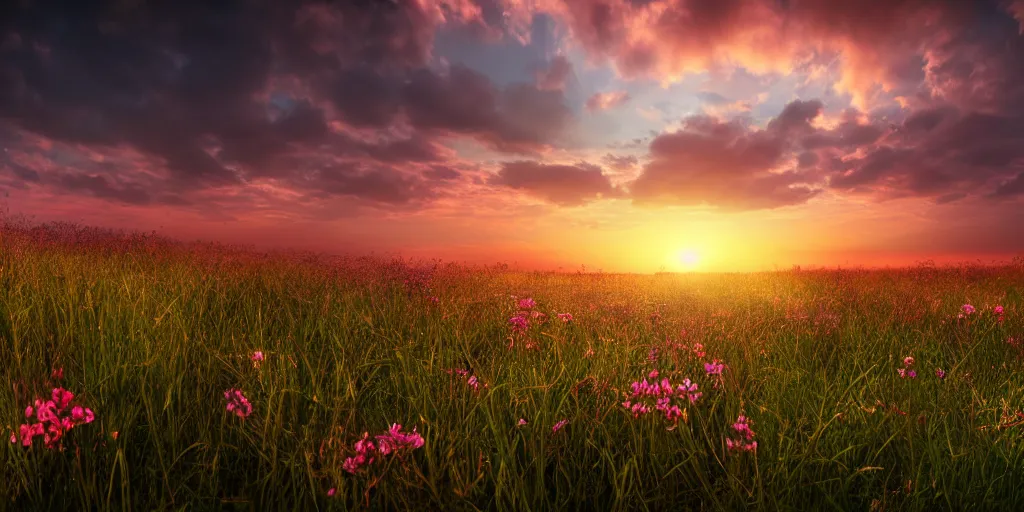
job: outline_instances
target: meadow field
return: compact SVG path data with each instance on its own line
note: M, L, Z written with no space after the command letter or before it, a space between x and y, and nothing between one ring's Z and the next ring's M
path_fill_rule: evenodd
M120 234L66 224L7 223L0 246L0 428L0 509L15 510L868 510L1020 510L1024 505L1024 264L885 270L842 269L741 274L560 274L371 258L340 258L175 242L151 235Z

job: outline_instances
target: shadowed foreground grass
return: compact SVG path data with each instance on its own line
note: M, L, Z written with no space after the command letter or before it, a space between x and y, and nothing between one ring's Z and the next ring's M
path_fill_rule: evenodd
M24 408L60 384L96 413L95 421L66 431L59 450L4 442L0 450L0 509L209 509L242 510L345 508L448 510L650 509L897 510L1019 509L1024 503L1024 433L1022 351L1022 265L888 271L815 271L725 275L567 275L516 273L508 270L296 255L267 255L219 246L178 244L150 236L119 235L67 225L8 225L3 230L0 306L0 421L5 438L25 423ZM623 407L631 386L656 370L675 385L690 377L703 394L674 423L658 410L636 417ZM341 468L362 433L381 434L394 422L423 434L424 447L381 459L352 475ZM726 449L739 414L748 417L759 444L755 452ZM253 413L244 420L225 411L225 389L240 388L252 403ZM525 296L537 301L525 332L515 334L509 321ZM726 365L722 377L705 374L705 364L717 359ZM914 357L915 379L899 377L906 356ZM466 369L482 383L477 391L460 375L452 369ZM250 359L256 350L265 355L258 369ZM978 310L958 319L965 303ZM56 368L64 368L63 380L50 378Z

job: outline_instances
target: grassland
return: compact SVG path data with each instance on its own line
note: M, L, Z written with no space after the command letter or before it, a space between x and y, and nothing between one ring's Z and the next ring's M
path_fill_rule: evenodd
M492 510L610 509L615 510L1020 510L1024 504L1024 372L1022 366L1024 266L805 271L725 275L633 275L529 273L490 268L292 254L267 254L216 245L185 245L146 235L120 235L68 225L7 224L3 230L0 282L0 422L5 438L25 423L25 407L63 385L96 419L66 432L57 448L4 442L0 448L0 510L164 509L285 510L339 509ZM635 383L654 370L675 385L690 377L702 394L695 402L680 400L683 416L671 421L661 410L636 416L622 405ZM383 457L352 475L341 467L364 432L380 434L395 422L422 435L424 446ZM728 450L738 415L746 415L758 443L756 451ZM225 389L242 389L254 409L245 420L226 411ZM524 332L515 332L510 321L526 296L535 300ZM708 375L704 364L717 360L725 365L721 376ZM960 318L965 303L977 310Z

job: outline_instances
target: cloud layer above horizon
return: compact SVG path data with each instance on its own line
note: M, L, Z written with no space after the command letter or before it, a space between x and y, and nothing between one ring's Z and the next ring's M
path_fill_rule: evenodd
M909 202L928 206L917 217L948 241L932 250L1007 254L1024 250L1024 240L1014 234L1024 199L1024 0L963 2L917 0L361 0L348 2L227 2L213 6L175 2L13 2L0 8L0 181L13 207L41 214L47 205L64 204L63 215L122 209L164 219L261 225L353 219L440 219L471 215L505 226L510 218L571 217L582 225L627 227L652 210L716 212L721 215L866 205L877 212ZM971 230L989 231L993 240L978 242Z

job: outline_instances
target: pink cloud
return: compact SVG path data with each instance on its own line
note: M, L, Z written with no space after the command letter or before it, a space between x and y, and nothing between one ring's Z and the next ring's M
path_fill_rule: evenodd
M630 99L629 94L624 91L613 91L611 92L601 92L591 95L587 100L585 104L587 109L591 111L599 111L612 109L622 105Z

